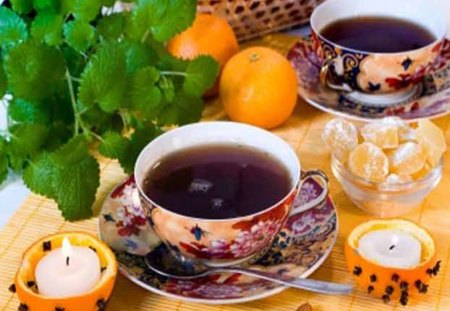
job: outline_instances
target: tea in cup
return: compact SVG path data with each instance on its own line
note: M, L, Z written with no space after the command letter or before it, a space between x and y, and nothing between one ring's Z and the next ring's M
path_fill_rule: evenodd
M303 172L296 154L288 144L274 134L252 126L231 122L205 122L186 126L167 132L150 143L141 153L135 166L135 177L143 208L156 233L171 251L190 259L199 260L210 266L228 266L246 261L261 253L270 246L289 215L299 213L319 205L326 200L328 191L326 175L319 171ZM314 200L294 209L293 204L303 180L312 175L316 176L322 181L325 190Z
M446 20L439 9L426 0L379 0L375 1L357 0L328 0L316 8L311 17L311 24L313 35L319 54L323 59L321 79L324 84L331 88L346 92L358 92L361 100L371 99L365 95L375 94L389 95L380 102L387 101L400 102L408 99L415 86L422 82L424 76L429 72L440 53L445 37L447 26Z

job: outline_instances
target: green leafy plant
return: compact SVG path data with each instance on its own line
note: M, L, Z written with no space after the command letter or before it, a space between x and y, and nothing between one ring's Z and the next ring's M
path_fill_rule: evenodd
M72 221L92 216L92 207L99 184L99 164L94 156L97 146L100 154L118 160L125 171L131 173L138 154L145 145L161 133L164 126L186 124L200 119L203 106L202 94L213 85L218 73L218 64L210 57L202 56L190 61L176 59L165 51L165 42L191 25L194 19L197 5L195 0L136 0L131 10L107 15L102 14L102 8L112 6L115 0L12 0L0 7L0 94L6 94L13 99L3 101L7 108L8 127L0 137L0 181L4 181L10 168L22 174L25 183L32 191L55 200L66 219Z

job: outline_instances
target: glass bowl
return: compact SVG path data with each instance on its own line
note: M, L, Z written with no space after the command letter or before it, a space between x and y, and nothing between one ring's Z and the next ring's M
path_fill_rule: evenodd
M423 201L428 195L439 183L442 177L443 161L441 158L439 165L432 169L427 176L421 179L406 182L390 183L386 182L380 183L376 183L365 180L353 174L339 161L333 155L331 163L332 172L342 186L344 191L354 204L363 210L379 217L393 217L405 214L419 207Z

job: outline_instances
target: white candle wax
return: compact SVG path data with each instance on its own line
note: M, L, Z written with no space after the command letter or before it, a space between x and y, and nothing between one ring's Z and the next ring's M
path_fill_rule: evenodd
M36 283L40 294L45 296L54 297L64 297L81 295L92 289L100 281L100 262L96 252L87 247L71 246L69 240L65 237L62 247L51 251L38 262L35 272Z
M405 268L409 268L417 266L420 262L421 258L421 244L419 240L409 233L401 230L390 229L372 231L362 236L359 241L358 252L364 257L381 265L388 267Z

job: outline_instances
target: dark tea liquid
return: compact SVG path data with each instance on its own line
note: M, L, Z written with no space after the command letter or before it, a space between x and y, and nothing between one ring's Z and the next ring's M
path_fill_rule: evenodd
M429 45L435 40L435 36L428 30L421 26L412 22L400 19L384 17L377 17L364 16L360 17L339 20L328 25L320 33L327 39L344 47L363 51L381 53L394 53L417 49Z
M288 194L292 185L288 170L284 165L265 152L250 147L231 145L207 145L178 151L166 156L148 171L143 185L143 189L147 196L156 203L171 211L184 215L198 218L217 219L223 219L249 215L263 210L275 204Z

